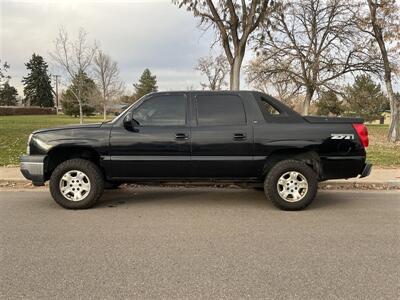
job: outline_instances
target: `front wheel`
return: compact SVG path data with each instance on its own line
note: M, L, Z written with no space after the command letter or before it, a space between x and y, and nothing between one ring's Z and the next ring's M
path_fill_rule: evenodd
M266 177L264 184L265 193L267 198L271 200L274 205L283 210L300 210L306 208L314 199L316 195L318 187L317 177L314 171L307 165L301 161L291 160L285 160L279 162L274 165Z
M83 209L92 207L102 195L104 187L104 181L103 176L99 168L93 163L87 160L81 159L72 159L64 162L57 166L53 172L50 179L50 191L53 198L60 206L69 209Z

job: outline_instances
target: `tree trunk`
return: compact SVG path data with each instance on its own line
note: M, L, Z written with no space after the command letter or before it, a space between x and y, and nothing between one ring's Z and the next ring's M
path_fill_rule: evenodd
M390 123L388 134L388 141L393 143L400 139L400 102L396 98L394 94L391 80L389 80L385 79L385 82L390 105L391 118Z
M306 90L306 94L303 105L303 110L302 114L304 115L308 115L309 113L310 104L314 93L314 89L310 88L307 88Z
M103 106L103 120L106 121L107 112L106 103L104 103Z
M233 64L230 65L231 69L230 70L230 90L239 90L240 88L240 72L243 59L244 56L242 55L238 55L234 57L234 59Z
M368 0L371 22L375 38L377 42L380 49L384 67L384 79L390 104L391 117L391 121L388 134L388 142L395 142L400 139L399 125L400 113L400 105L394 94L392 84L392 71L388 56L384 38L383 36L382 29L379 25L376 18L378 5L370 0Z
M83 116L82 101L80 100L78 101L79 105L79 110L80 124L83 124Z
M392 75L391 68L388 57L385 45L384 44L383 39L379 40L378 38L378 42L380 46L381 51L384 64L384 79L389 100L390 104L391 120L387 138L389 142L395 142L400 139L400 124L399 126L400 118L400 105L399 100L395 97L392 84Z

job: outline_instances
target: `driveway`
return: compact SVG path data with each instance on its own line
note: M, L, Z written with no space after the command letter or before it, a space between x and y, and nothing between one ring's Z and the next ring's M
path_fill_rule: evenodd
M262 192L241 189L141 187L137 189L127 189L106 193L101 203L93 209L80 211L64 210L55 204L46 190L0 191L0 251L1 255L0 274L0 299L27 298L112 299L119 298L162 298L166 299L191 298L307 298L333 298L394 299L400 297L400 191L321 191L316 200L305 212L282 212L266 201Z

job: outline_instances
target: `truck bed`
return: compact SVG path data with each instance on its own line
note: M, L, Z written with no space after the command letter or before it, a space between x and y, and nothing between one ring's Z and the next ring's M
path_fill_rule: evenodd
M359 123L361 124L365 122L362 118L350 117L335 117L315 116L304 116L303 119L310 123L323 123L321 124L330 123L343 123L350 124Z

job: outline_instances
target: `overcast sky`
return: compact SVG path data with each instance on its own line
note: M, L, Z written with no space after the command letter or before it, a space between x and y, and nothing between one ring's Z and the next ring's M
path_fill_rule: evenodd
M50 66L50 73L60 73L53 64L48 53L53 50L56 36L60 26L64 26L71 36L76 36L81 26L89 33L89 40L97 40L103 50L109 54L118 62L121 72L121 77L125 82L129 93L133 90L132 83L136 81L145 68L149 68L157 77L160 90L186 89L189 87L200 88L201 75L193 69L199 57L209 54L211 44L214 39L214 33L210 31L205 33L197 28L198 19L184 9L179 9L168 0L55 0L51 1L39 0L0 0L1 4L0 53L0 60L8 62L11 66L8 74L13 77L10 83L17 87L22 96L21 78L27 74L25 64L34 52L43 56Z

